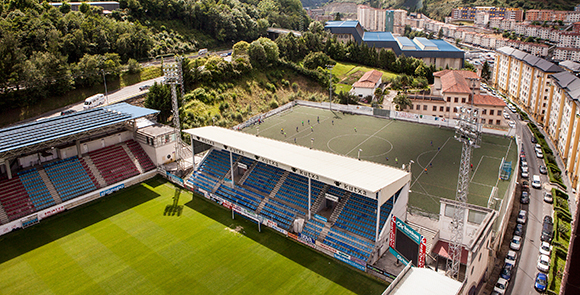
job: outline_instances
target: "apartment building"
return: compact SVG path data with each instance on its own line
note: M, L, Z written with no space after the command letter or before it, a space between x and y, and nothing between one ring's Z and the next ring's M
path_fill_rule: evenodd
M511 19L518 21L523 21L523 10L516 8L494 7L459 7L452 10L451 15L452 19L471 20L475 20L478 13L487 15L487 18L502 17L502 18Z
M551 106L548 120L544 128L557 149L557 151L565 164L567 173L570 173L570 177L573 187L578 187L579 158L580 152L579 148L580 124L580 105L579 101L580 97L580 79L568 71L564 71L550 75L552 93Z
M493 74L493 85L502 93L508 97L531 115L538 122L544 124L547 118L550 101L550 86L549 75L563 71L559 66L546 60L510 47L503 47L496 50L496 57L495 66Z
M357 19L363 27L368 31L383 31L401 35L404 34L404 29L407 17L407 10L393 10L379 9L364 5L357 5Z
M580 33L575 32L571 31L573 32L560 32L559 42L558 42L557 46L559 47L576 48L580 48Z
M444 118L453 118L455 114L461 106L470 105L473 99L473 105L480 109L481 119L480 123L487 125L502 126L507 126L507 123L501 114L506 104L500 99L494 96L488 95L484 95L480 93L480 77L474 72L462 70L446 70L434 73L434 83L431 87L431 95L408 95L412 102L412 106L404 110L412 113L432 116Z
M580 48L574 48L558 47L554 49L553 54L553 59L559 61L563 61L567 60L576 62L580 62Z

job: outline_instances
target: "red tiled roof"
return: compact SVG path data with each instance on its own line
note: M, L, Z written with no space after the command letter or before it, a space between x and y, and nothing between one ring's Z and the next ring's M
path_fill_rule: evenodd
M506 103L500 99L494 96L489 95L485 95L477 94L473 96L474 98L474 105L481 105L492 106L505 107Z
M353 84L353 87L358 88L374 88L375 86L379 81L382 77L383 73L375 70L371 70L371 71L365 73L358 81Z
M473 72L464 70L445 70L438 72L434 73L434 76L441 78L442 89L441 90L442 93L471 93L471 90L468 84L467 78L479 78L477 74Z
M432 253L441 256L445 258L449 258L449 252L448 247L449 249L449 243L444 241L439 240L435 246L433 248ZM464 248L466 247L462 247L461 259L461 263L465 265L467 265L468 253L467 249Z

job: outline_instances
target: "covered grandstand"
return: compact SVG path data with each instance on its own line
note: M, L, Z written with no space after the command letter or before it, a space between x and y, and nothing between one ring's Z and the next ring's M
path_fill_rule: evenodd
M124 186L127 180L134 179L138 182L142 181L143 175L154 176L156 166L142 148L143 143L134 141L134 134L137 130L136 120L156 115L158 111L134 106L124 103L86 110L62 116L53 117L0 129L0 198L0 234L36 223L41 219L105 195Z
M193 155L205 153L203 159L186 181L186 186L215 201L261 224L265 224L286 235L362 270L366 270L366 265L374 263L388 248L387 240L390 228L386 222L391 215L405 220L411 174L404 170L321 151L218 127L209 126L183 131L191 136Z

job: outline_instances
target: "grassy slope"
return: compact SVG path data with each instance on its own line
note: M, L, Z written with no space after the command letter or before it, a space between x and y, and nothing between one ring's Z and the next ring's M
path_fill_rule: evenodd
M358 149L362 149L361 159L399 167L411 160L415 162L412 166L412 182L409 204L432 213L439 213L439 198L454 199L457 182L461 152L461 144L454 139L454 130L427 125L362 116L344 115L338 112L333 114L326 110L302 107L298 107L281 116L275 116L265 121L260 127L260 135L292 143L296 137L296 144L310 147L312 138L314 138L314 148L356 158ZM474 171L470 185L469 202L486 207L493 186L498 185L498 197L503 198L506 191L508 182L498 180L498 170L503 156L512 161L517 160L517 152L514 144L509 147L511 139L485 135L479 148L474 150L472 160ZM243 130L249 133L255 133L256 129L252 127ZM282 127L287 133L287 137L279 133ZM313 126L313 133L308 125L308 119ZM320 124L315 123L319 116ZM305 126L300 126L303 119ZM425 166L429 170L424 173ZM433 140L433 146L429 143ZM440 153L437 147L441 147Z
M173 186L158 179L153 179L85 207L62 214L31 228L13 233L0 239L0 293L7 294L163 294L353 294L379 294L386 288L384 284L268 230L258 233L255 225L241 218L232 221L230 212L197 197L192 199L189 192L175 190ZM172 204L174 195L179 196L179 204L185 205L181 216L163 216L165 206Z

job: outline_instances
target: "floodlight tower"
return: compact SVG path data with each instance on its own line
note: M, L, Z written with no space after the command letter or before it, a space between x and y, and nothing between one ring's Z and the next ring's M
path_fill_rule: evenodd
M174 126L177 130L177 134L175 140L175 158L179 168L180 155L181 143L181 133L179 113L179 108L177 94L176 89L176 85L179 84L183 85L182 80L182 72L181 59L176 58L177 63L167 65L163 68L164 76L164 83L170 85L171 89L172 99L172 104L173 120Z
M455 139L462 143L462 152L457 185L455 210L453 216L453 220L450 226L452 233L451 242L449 245L449 257L447 261L447 276L458 280L463 241L464 220L467 203L471 160L473 148L478 148L479 146L481 132L479 123L479 111L473 105L474 96L473 91L476 79L469 79L471 83L471 106L464 106L460 107L457 120Z

